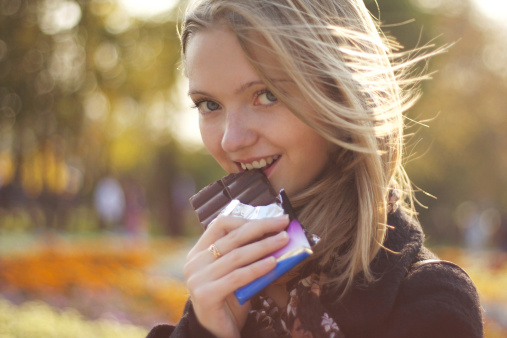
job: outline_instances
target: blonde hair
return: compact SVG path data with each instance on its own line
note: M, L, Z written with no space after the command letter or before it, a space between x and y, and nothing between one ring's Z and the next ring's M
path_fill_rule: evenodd
M199 31L223 24L234 32L247 57L267 86L297 117L335 145L328 165L318 180L304 191L291 198L299 219L309 230L322 238L309 264L317 262L330 273L329 282L345 291L352 285L355 276L362 272L364 282L376 279L368 266L383 245L387 229L387 200L390 187L397 181L398 189L404 192L405 210L413 214L412 189L402 166L403 129L404 125L402 113L416 100L411 90L402 90L402 86L410 87L414 82L405 76L409 66L418 60L399 61L401 54L396 53L398 45L381 34L378 24L365 7L362 0L197 0L188 5L181 31L183 61L189 40ZM314 110L305 112L293 103L294 91L287 90L287 81L277 81L269 76L274 67L283 72L284 76ZM256 49L275 56L276 65L263 63L255 57Z

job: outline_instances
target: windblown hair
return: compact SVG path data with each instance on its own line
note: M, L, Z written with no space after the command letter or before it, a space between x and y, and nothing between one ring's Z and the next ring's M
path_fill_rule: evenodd
M187 46L193 35L200 31L224 25L235 34L249 61L270 90L300 119L335 146L325 170L312 185L291 198L299 219L309 230L322 238L309 264L317 262L330 272L329 282L346 291L352 284L355 276L362 273L363 281L370 282L376 279L368 266L382 246L387 230L387 202L389 191L395 183L403 196L400 200L404 210L414 214L412 188L402 165L403 130L404 126L403 113L417 99L412 88L417 79L409 79L410 66L427 56L419 56L408 60L405 54L398 52L400 46L383 35L376 20L368 11L361 0L198 0L189 4L180 33L184 61ZM293 103L295 95L304 98L313 109L307 112ZM255 53L259 50L272 56L277 64L262 62ZM270 75L275 71L284 74L284 81L278 81Z

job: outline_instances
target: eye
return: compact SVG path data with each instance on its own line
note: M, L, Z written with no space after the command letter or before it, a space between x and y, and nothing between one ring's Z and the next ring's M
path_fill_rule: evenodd
M201 100L196 102L195 101L195 106L192 108L197 108L198 110L201 114L205 114L210 113L220 108L219 104L213 101L207 100Z
M270 91L268 90L264 90L259 93L258 93L254 104L257 105L270 105L278 101L277 97Z

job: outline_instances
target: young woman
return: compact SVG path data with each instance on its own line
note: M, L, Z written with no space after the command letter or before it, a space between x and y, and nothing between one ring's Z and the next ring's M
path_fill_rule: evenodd
M232 173L261 167L275 189L285 189L302 224L321 238L311 257L242 306L235 300L234 291L270 271L276 264L272 258L261 258L287 244L287 217L250 221L235 217L219 217L203 234L188 255L185 270L190 297L181 320L176 326L159 325L150 332L149 337L477 337L483 336L480 305L475 287L465 272L452 263L440 261L423 245L424 235L414 216L410 184L402 168L403 112L414 100L402 87L413 83L403 75L406 68L417 60L397 64L392 52L393 42L384 38L361 0L199 0L188 6L181 33L184 65L189 81L189 94L200 116L200 128L204 144L210 153L226 171Z

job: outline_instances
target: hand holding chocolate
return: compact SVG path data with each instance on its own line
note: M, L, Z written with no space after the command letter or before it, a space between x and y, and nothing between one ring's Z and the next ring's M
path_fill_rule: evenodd
M250 219L259 219L267 217L275 217L284 214L288 214L291 221L286 230L289 236L289 243L281 249L271 254L277 261L276 267L267 274L242 287L235 292L238 301L242 304L295 266L314 252L310 248L319 240L316 236L308 234L298 221L287 197L283 190L277 195L267 178L261 170L251 170L241 173L228 175L204 188L190 199L192 206L196 212L199 220L205 229L218 215L222 214Z

